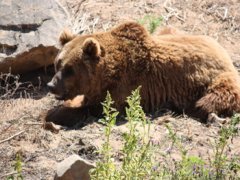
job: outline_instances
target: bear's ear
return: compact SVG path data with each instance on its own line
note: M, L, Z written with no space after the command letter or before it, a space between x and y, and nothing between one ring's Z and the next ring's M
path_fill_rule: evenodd
M99 42L95 39L90 37L91 38L87 38L83 43L83 47L82 48L84 53L88 55L89 56L94 57L98 57L102 56L103 52L101 51L103 50L100 46Z
M64 46L65 44L73 39L74 39L75 35L68 29L64 29L62 33L60 35L59 40L61 45Z
M111 34L120 37L122 37L133 40L141 40L145 39L148 35L148 33L145 28L141 25L135 22L133 22L129 21L131 22L126 22L118 26L111 31Z

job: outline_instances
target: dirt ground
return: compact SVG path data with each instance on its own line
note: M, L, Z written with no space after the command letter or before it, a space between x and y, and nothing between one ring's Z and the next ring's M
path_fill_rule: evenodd
M79 122L72 128L63 127L58 133L49 131L42 128L41 113L46 111L62 103L55 100L54 97L47 92L45 85L52 73L46 73L34 87L30 86L26 86L19 92L13 96L4 97L5 92L0 90L0 100L0 179L5 179L11 174L15 173L14 166L17 152L21 155L23 164L22 176L26 179L53 179L55 172L56 164L72 154L76 153L92 162L96 161L98 156L95 152L103 142L103 130L104 126L96 121L96 118L87 116L74 119ZM117 1L105 0L60 0L64 8L69 12L72 19L72 27L75 32L88 33L107 30L116 24L125 20L138 20L149 14L163 17L163 21L160 27L168 25L178 28L190 34L203 34L208 35L218 40L222 46L226 48L230 55L236 67L240 69L240 0L234 0L145 0L136 1L130 0ZM152 130L152 138L154 142L162 144L158 151L163 153L169 150L170 145L167 130L164 124L167 123L171 125L181 139L189 154L202 156L206 159L212 155L212 150L214 142L218 136L219 125L215 124L208 126L186 116L173 117L170 113L154 118L151 128ZM120 124L114 127L113 134L111 139L116 158L120 155L118 152L122 144L122 135L126 130L126 124ZM238 135L228 148L231 156L240 156L240 138ZM178 159L180 154L175 149L171 149L171 154L173 158ZM9 138L12 138L4 142L1 141ZM12 92L10 87L8 92Z

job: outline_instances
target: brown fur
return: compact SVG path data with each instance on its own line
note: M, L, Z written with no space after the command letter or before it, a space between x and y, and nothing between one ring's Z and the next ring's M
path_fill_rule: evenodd
M72 39L76 36L72 34L71 31L67 30L69 29L64 29L62 33L60 34L59 39L61 45L63 46L64 45L68 42L72 40Z
M52 81L60 80L54 86L55 90L55 94L60 95L64 99L71 99L78 95L84 95L84 106L98 104L104 100L107 91L110 91L118 109L121 110L125 105L126 97L130 95L131 91L141 85L142 106L146 112L150 112L162 107L169 106L179 110L183 110L190 114L205 120L209 114L213 112L219 115L231 115L235 112L240 112L240 82L238 74L233 65L229 56L223 48L214 40L205 36L196 36L166 33L162 36L153 37L149 35L145 29L137 23L132 22L128 22L118 26L111 31L89 35L79 35L67 42L70 36L60 40L66 42L56 59L57 72L62 72L60 79L56 74ZM71 67L73 72L68 76L64 75L65 69ZM85 51L86 48L91 51ZM59 88L61 83L64 84Z
M173 27L164 27L163 30L162 28L158 34L159 35L164 35L168 34L169 36L169 34L176 35L181 35L185 34L185 33Z

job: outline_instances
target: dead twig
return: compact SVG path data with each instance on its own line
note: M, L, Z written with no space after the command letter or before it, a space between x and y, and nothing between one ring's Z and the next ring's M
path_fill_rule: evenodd
M19 135L23 133L24 132L26 131L24 130L21 131L8 138L4 140L0 141L0 144L10 140Z
M9 126L2 130L1 134L2 134L8 130L9 128L13 126L13 124L10 124Z
M10 175L20 174L16 171L13 171L2 175L0 175L0 179L4 178L5 177L12 176ZM22 172L27 170L26 169L26 168L22 168Z
M45 123L26 123L23 125L43 125Z
M4 99L3 100L11 98L15 96L19 96L22 97L22 95L25 95L26 99L29 95L28 92L32 91L34 92L37 90L31 82L20 82L20 76L18 75L14 75L10 73L0 73L0 99Z
M19 173L17 171L13 171L13 172L8 173L1 176L0 178L2 178L13 175Z
M168 14L163 18L167 21L172 17L174 16L175 17L182 22L185 22L185 17L181 17L179 10L171 7L167 5L169 3L166 1L163 6L165 10Z

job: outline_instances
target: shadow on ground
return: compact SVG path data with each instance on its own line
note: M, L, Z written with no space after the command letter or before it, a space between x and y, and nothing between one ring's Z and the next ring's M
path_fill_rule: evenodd
M52 66L47 66L49 67L42 68L22 74L1 73L0 76L0 100L5 100L23 98L31 98L37 100L42 98L45 97L48 92L46 84L50 81L54 74L54 67Z

